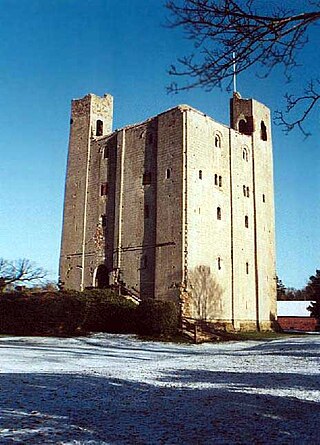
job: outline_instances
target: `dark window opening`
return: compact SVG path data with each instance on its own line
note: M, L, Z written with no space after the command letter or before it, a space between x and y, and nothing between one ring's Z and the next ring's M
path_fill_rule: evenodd
M199 179L203 180L202 179L202 170L199 170Z
M103 134L103 122L101 120L97 120L96 125L96 136L102 136Z
M247 215L245 217L245 227L248 228L249 226L249 219Z
M246 187L247 186L243 185L243 193L245 197L246 195Z
M71 117L70 121L70 125L74 124L73 123L73 119Z
M246 262L246 274L249 274L249 264L250 263Z
M103 228L105 228L107 224L107 220L106 215L101 215L101 224Z
M171 169L167 169L166 172L166 179L170 179L171 175Z
M151 184L151 173L149 172L145 172L143 175L143 185L147 185Z
M215 147L217 148L221 148L221 138L217 133L215 136L215 140L214 144L215 142Z
M144 207L144 217L145 219L149 218L150 213L149 209L149 205L146 204Z
M265 203L265 194L263 194L262 197L263 202Z
M221 208L219 207L217 207L217 219L220 220L221 220Z
M249 116L244 119L241 119L238 124L238 131L243 134L250 135L252 134L253 130L253 118Z
M248 151L246 147L244 147L242 153L243 160L248 161Z
M263 141L267 141L267 129L265 124L262 120L261 123L261 129L260 134L261 138Z
M240 133L244 133L245 134L247 130L247 122L243 119L239 121L238 128Z
M218 185L218 176L216 173L214 176L214 184L217 185Z
M221 258L219 257L218 256L217 261L218 270L221 270Z
M109 158L109 147L106 146L104 149L104 158L107 159Z
M250 192L249 194L249 187L246 187L246 195L249 199Z
M219 176L219 187L222 187L222 176Z
M101 188L100 190L101 196L106 196L108 193L108 183L106 182L101 184Z

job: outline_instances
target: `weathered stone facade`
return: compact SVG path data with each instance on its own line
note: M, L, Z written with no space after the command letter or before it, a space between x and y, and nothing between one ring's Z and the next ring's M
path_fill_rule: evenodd
M252 99L243 99L236 93L231 100L230 127L225 126L187 105L178 106L144 122L112 132L112 96L106 95L102 98L90 94L83 98L72 102L70 139L65 198L64 220L60 266L60 280L66 288L81 289L91 286L105 286L119 280L145 298L167 299L182 302L184 316L221 323L229 329L269 329L276 317L275 246L273 174L270 112L265 106Z

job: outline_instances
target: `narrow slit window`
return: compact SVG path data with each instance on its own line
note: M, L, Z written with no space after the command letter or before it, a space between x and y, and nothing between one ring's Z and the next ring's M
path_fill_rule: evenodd
M102 136L103 134L103 124L102 120L97 120L96 125L96 136Z
M217 185L218 185L218 176L216 173L214 176L214 184Z
M246 262L246 274L249 274L249 264L250 263Z
M108 193L108 184L109 183L105 182L101 184L100 192L101 196L106 196Z
M245 217L245 227L248 228L249 226L249 219L247 215Z
M222 187L222 176L219 176L219 187Z
M243 185L243 195L246 196L246 187L247 186Z
M262 198L263 203L265 203L265 193L264 195L263 193Z
M248 161L248 151L246 147L243 147L242 154L243 160Z
M170 179L171 177L171 170L169 167L166 171L166 179Z
M220 135L216 134L215 135L214 143L216 148L221 148L221 139Z
M217 207L217 219L220 220L221 220L221 208L219 207Z
M250 192L249 194L249 187L246 187L246 195L249 199Z
M109 147L106 146L104 149L104 159L108 159L109 157Z
M143 175L143 185L147 185L151 184L151 173L149 172L145 172Z
M261 130L260 134L261 136L261 140L266 141L267 141L267 129L265 124L264 121L261 121Z
M101 215L101 224L103 228L105 228L107 224L107 219L105 214L103 215Z
M218 270L221 270L221 258L219 257L218 256L217 261Z
M202 170L199 170L199 179L203 180L202 179L203 175L202 174Z

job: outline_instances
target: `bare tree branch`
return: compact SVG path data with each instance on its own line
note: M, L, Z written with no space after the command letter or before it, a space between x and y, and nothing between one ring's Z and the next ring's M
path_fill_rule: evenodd
M47 273L44 269L37 267L31 262L27 259L20 259L16 261L10 261L0 258L0 292L4 292L9 285L14 284L16 285L26 283L43 283L47 275Z
M296 13L280 5L272 7L256 0L168 0L166 6L170 12L169 27L175 28L180 27L184 29L188 38L193 41L196 52L178 59L178 64L170 67L169 74L178 78L188 78L187 83L181 85L173 81L168 88L168 92L176 92L202 86L206 91L210 91L215 87L222 87L225 82L228 90L232 82L234 62L237 74L247 70L254 65L260 67L260 75L268 76L276 66L282 67L287 80L291 81L292 71L298 65L297 56L308 41L307 32L312 24L318 23L320 16L320 1L309 0L309 11L305 11ZM279 120L287 132L294 128L298 127L306 134L301 125L305 120L318 100L312 92L311 103L307 97L302 97L300 102L306 103L306 110L301 110L301 114L293 123L287 123L283 113ZM299 107L287 97L287 113ZM270 10L268 14L261 10L261 6ZM234 61L233 52L236 56Z

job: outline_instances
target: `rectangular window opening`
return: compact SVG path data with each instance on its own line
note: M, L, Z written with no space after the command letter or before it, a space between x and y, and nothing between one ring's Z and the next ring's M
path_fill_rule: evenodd
M151 184L151 172L145 172L143 175L143 185L147 185Z
M106 182L101 184L101 188L100 190L101 196L106 196L108 193L108 183Z

